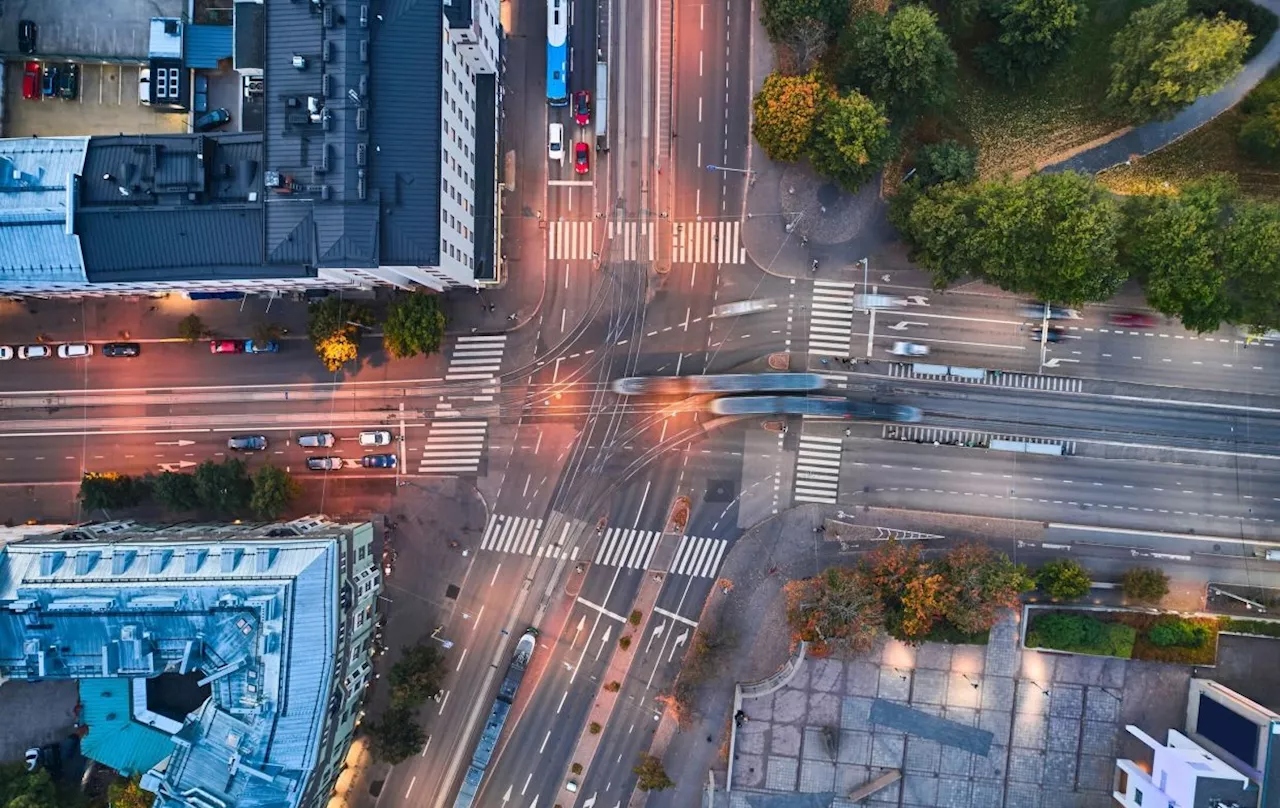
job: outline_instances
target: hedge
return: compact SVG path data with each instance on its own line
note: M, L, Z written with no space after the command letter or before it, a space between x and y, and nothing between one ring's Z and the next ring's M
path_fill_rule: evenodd
M1230 618L1222 618L1220 625L1220 631L1280 638L1280 622Z
M1137 633L1133 628L1116 623L1105 622L1084 614L1056 611L1040 613L1034 618L1027 634L1026 642L1028 646L1086 654L1111 656L1128 659L1132 656Z
M1193 665L1212 665L1216 660L1219 620L1211 618L1183 618L1176 615L1161 615L1122 611L1100 612L1074 612L1067 610L1035 610L1026 637L1026 646L1078 653ZM1270 629L1274 636L1280 636L1280 625Z

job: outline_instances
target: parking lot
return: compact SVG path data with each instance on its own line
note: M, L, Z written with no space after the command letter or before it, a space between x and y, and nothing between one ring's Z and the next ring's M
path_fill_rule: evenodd
M140 63L147 59L149 44L149 20L153 17L183 17L188 5L182 0L152 0L142 3L131 0L46 0L0 3L0 52L18 55L18 21L26 18L36 23L38 31L35 57L63 61L115 60Z
M139 103L138 84L140 66L111 64L81 64L80 90L77 98L68 100L56 98L27 99L23 97L23 61L12 61L7 64L4 108L6 112L3 130L4 137L94 135L128 133L133 134L155 134L188 131L188 116L183 113L161 112Z

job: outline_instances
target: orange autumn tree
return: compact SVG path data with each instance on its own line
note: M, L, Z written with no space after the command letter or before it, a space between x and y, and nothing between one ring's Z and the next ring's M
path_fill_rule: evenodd
M787 600L787 617L795 639L809 642L814 655L863 651L870 647L883 624L883 611L878 592L862 569L831 567L813 578L788 582L784 590Z
M767 76L753 101L752 132L770 159L791 162L801 159L806 153L813 137L816 124L828 99L835 93L817 71L805 75L790 76L775 72Z
M861 566L872 583L884 608L886 628L890 634L905 640L921 638L927 635L941 617L946 596L946 582L942 575L937 573L922 559L919 546L890 540L881 545L864 559Z
M1001 610L1018 607L1020 594L1035 587L1024 565L1015 564L1003 553L998 552L986 545L967 543L958 546L939 558L934 567L945 581L946 589L942 605L943 617L960 632L974 634L989 630L995 623Z

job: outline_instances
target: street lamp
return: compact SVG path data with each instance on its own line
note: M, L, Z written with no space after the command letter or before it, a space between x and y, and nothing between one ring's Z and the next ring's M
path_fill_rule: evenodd
M979 683L970 678L967 674L961 673L961 675L976 691L979 687Z
M710 172L714 172L718 171L725 172L741 173L753 177L757 173L753 170L721 166L713 164L707 164L706 169Z
M439 633L443 630L443 626L437 626L431 634L430 637L431 639L441 643L444 649L449 649L453 647L453 642L446 639L439 638Z
M1048 696L1050 695L1050 691L1046 689L1033 680L1026 680L1032 684L1038 690L1040 690L1044 695Z

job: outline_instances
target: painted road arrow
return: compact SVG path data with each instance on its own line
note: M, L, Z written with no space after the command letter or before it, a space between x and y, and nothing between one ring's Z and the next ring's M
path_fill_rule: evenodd
M930 305L927 297L917 295L915 296L909 296L905 299L911 304L926 307Z
M601 645L597 652L595 659L598 661L605 645L609 641L611 634L611 627L607 627L601 638Z
M691 631L687 629L676 637L673 643L673 646L668 658L669 663L672 659L676 650L685 644L688 639Z
M888 329L898 331L904 330L910 326L927 326L928 324L923 322L901 321L893 325L887 326Z
M161 463L157 464L162 471L175 472L198 465L195 461L182 460L177 462L169 463Z
M1046 361L1043 366L1050 368L1057 368L1061 362L1065 362L1078 363L1080 360L1064 358L1059 358L1055 357Z
M156 442L156 446L173 446L184 447L194 445L195 442L190 440L181 439L176 441L164 441Z
M649 651L654 640L662 635L665 630L667 624L665 621L653 628L648 644L646 644L645 653Z
M571 642L571 649L575 646L578 638L585 627L585 615L580 620L576 627L574 636Z
M509 785L508 788L501 798L501 800L504 805L510 801L512 790L512 786Z

